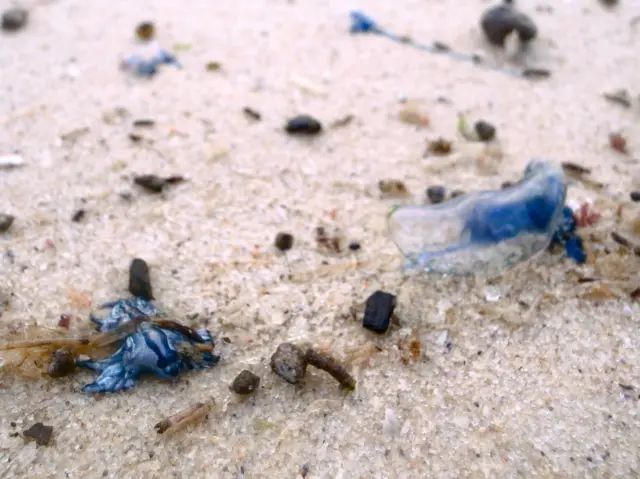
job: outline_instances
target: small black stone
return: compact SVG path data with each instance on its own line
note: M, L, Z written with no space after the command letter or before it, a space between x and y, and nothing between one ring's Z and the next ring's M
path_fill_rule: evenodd
M504 4L488 8L483 14L480 21L481 27L489 42L495 45L503 46L506 37L514 30L518 33L520 39L523 43L531 40L535 38L537 34L537 27L531 18L525 14L520 12L509 4Z
M297 384L302 380L306 373L307 363L305 353L292 343L282 343L272 356L270 362L273 372L291 384Z
M260 377L248 370L243 370L234 380L231 386L231 388L235 393L244 395L252 393L254 391L258 388L260 381Z
M367 300L363 320L363 327L380 334L385 333L388 329L390 325L392 316L396 305L396 296L392 294L381 291L375 291Z
M451 196L452 199L460 196L464 196L465 194L466 193L462 190L458 190L460 189L452 191Z
M361 244L357 242L351 242L350 244L349 242L348 248L352 251L357 251L361 249Z
M504 189L509 188L513 186L513 183L509 181L502 182L501 189Z
M640 191L636 190L630 193L630 199L635 202L640 202Z
M85 217L86 213L87 212L83 209L79 209L73 214L72 219L73 222L79 222Z
M143 175L134 177L134 183L153 193L162 193L163 189L166 184L166 180L155 175Z
M152 288L150 280L148 264L143 260L135 257L130 264L129 279L129 292L136 297L148 301L150 301L154 299L152 292Z
M483 120L480 120L475 123L474 128L476 133L481 141L488 141L492 140L495 136L496 132L496 128L490 123Z
M320 122L314 118L308 115L299 115L289 120L285 126L285 132L292 134L315 135L322 131L322 126Z
M15 219L15 217L11 215L5 214L0 213L0 233L6 232L12 225Z
M23 431L23 436L28 439L34 439L38 445L42 445L46 446L49 445L53 430L53 426L46 426L41 422L36 423L28 429Z
M29 14L27 10L17 7L7 9L7 10L3 12L1 22L2 29L9 31L16 31L24 27L27 22Z
M428 187L426 191L426 195L428 199L432 204L436 204L441 203L445 200L446 194L446 188L441 185L435 185Z
M293 235L289 234L290 233L279 232L276 236L274 244L279 250L284 252L289 250L293 247L294 239Z

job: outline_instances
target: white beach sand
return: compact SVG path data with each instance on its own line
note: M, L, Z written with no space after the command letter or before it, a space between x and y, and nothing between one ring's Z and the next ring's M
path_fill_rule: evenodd
M261 0L234 2L110 1L59 0L33 4L29 25L19 33L0 35L0 153L19 152L27 165L0 173L0 212L17 216L10 231L0 235L0 292L9 302L0 320L2 334L25 323L54 327L61 313L73 315L72 328L79 328L102 302L127 296L127 267L134 256L149 261L157 304L192 326L209 325L222 362L213 369L186 374L175 385L146 376L133 391L94 398L79 391L94 376L83 371L67 379L29 381L6 374L0 377L0 476L5 477L135 477L294 478L306 463L309 478L502 478L523 477L628 478L640 475L640 307L627 293L640 285L637 256L583 267L551 254L490 284L432 278L405 279L401 257L385 232L385 213L397 201L374 196L379 179L401 178L413 194L405 202L422 202L426 186L439 183L471 192L517 180L531 157L542 156L558 162L572 161L592 169L591 177L606 186L599 192L578 183L568 192L571 202L594 201L603 218L593 233L612 249L617 205L627 202L638 168L640 106L625 109L604 100L601 93L622 87L640 95L640 24L630 21L640 14L640 1L626 0L610 11L595 0L518 1L541 28L531 59L554 72L549 80L529 82L424 52L373 35L349 35L349 7L361 8L392 30L426 42L437 39L460 51L498 55L482 38L477 23L488 2L460 0L341 1ZM304 387L291 386L270 372L269 357L284 340L307 341L328 349L345 362L358 347L381 350L350 365L359 382L357 392L346 397L328 375L310 369ZM118 69L118 55L134 51L133 28L142 20L155 21L160 45L190 44L190 50L178 53L183 70L165 66L152 80L138 79ZM475 148L455 133L458 111L496 124L504 159L480 171L465 153ZM400 323L382 337L366 332L349 311L378 288L398 295ZM181 408L213 396L219 405L208 419L172 437L157 436L152 425ZM348 239L362 242L358 254L331 255L316 250L314 227L340 227ZM156 197L132 185L133 174L187 175L190 180ZM281 131L286 119L300 112L317 116L327 130L311 139L289 137ZM401 96L421 100L432 124L421 129L398 121ZM259 392L244 401L234 397L227 385L245 367L262 376ZM41 448L14 435L39 421L54 427L52 445ZM425 141L440 136L456 141L454 156L424 158ZM143 132L154 144L133 144L127 136L136 118L153 118L157 127ZM295 247L284 258L270 245L279 230L294 233ZM621 298L597 302L580 296L603 283ZM610 149L607 135L618 130L628 139L628 157ZM103 116L121 106L132 115L119 125L104 123ZM420 339L420 358L402 362L411 334ZM82 308L69 299L69 289L87 294L92 307ZM60 136L85 126L89 131L74 143L60 142ZM330 130L327 125L350 113L356 120L344 127ZM260 122L250 121L241 111L247 105L263 114ZM78 207L88 210L82 223L70 222ZM623 218L638 217L638 207L628 204ZM205 71L211 61L221 62L221 72ZM578 284L577 276L598 278L599 282Z

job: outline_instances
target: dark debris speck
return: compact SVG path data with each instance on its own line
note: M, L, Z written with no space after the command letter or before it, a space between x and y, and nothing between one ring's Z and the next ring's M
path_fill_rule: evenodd
M152 289L148 265L143 259L136 258L131 261L129 272L129 284L128 288L130 293L134 296L145 300L150 301L154 299Z
M236 377L231 385L231 389L237 394L244 395L249 394L255 391L258 387L260 383L260 377L248 370L244 370Z
M45 446L49 445L52 436L53 430L53 426L47 426L40 422L38 422L31 426L30 428L23 431L23 436L28 440L35 440L37 444Z
M292 234L284 232L279 232L276 236L275 241L274 239L274 244L276 248L283 252L290 250L293 246L294 242L294 238Z
M391 324L391 320L396 304L396 295L381 291L375 291L367 300L363 320L363 327L371 331L381 334L386 332Z

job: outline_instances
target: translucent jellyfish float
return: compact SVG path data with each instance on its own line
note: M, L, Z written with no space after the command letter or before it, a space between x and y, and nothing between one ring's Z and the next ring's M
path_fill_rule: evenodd
M528 260L547 249L562 223L567 187L565 176L560 166L542 159L534 159L527 165L521 182L502 190L478 192L458 197L440 204L399 206L392 208L388 214L388 224L391 238L407 260L406 270L421 269L425 271L453 275L468 275L477 273L498 274L518 263Z

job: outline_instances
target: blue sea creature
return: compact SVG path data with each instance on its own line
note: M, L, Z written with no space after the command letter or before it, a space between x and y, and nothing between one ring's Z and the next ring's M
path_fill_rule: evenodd
M498 273L515 264L524 261L545 250L551 242L563 217L567 186L563 171L559 166L537 158L529 163L520 182L506 189L468 194L437 205L401 206L393 208L388 215L389 228L392 239L408 261L407 268L421 268L428 272L451 274Z
M150 59L146 59L137 54L133 54L125 56L122 61L123 66L128 69L133 70L137 75L150 77L157 73L158 67L163 64L170 64L175 66L178 68L182 68L181 63L177 60L176 56L161 47L157 47L155 52Z
M141 316L151 317L165 315L161 311L154 306L152 302L139 298L132 299L122 299L106 303L101 306L101 309L112 308L107 318L98 318L91 314L89 320L96 324L98 332L103 332L112 331L122 324L136 317Z
M144 322L132 333L126 336L118 350L110 357L101 361L86 360L77 362L78 366L100 372L98 378L93 382L83 387L83 391L93 393L117 392L133 388L142 373L153 373L164 379L176 379L182 371L198 370L214 366L219 360L219 356L214 355L211 351L214 345L211 335L206 329L195 331L187 327L168 321L158 323ZM101 332L113 331L130 321L141 316L157 316L162 313L148 301L137 298L130 300L119 300L103 305L112 308L111 313L107 319L91 318Z
M551 244L557 244L563 246L568 257L579 263L584 263L586 260L586 253L583 246L581 238L577 234L577 222L574 213L570 207L564 206L562 213L562 217L552 238Z

